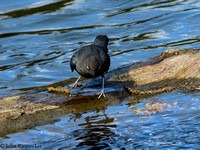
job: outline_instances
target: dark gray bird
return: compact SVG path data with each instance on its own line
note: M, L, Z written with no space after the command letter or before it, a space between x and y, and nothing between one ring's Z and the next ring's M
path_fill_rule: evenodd
M99 94L98 99L103 95L105 98L104 89L104 74L109 70L110 64L110 58L108 54L108 50L107 47L109 40L107 36L105 35L98 35L95 40L91 45L85 46L81 48L77 51L75 53L72 57L70 61L70 66L73 73L74 69L80 74L80 76L77 80L72 87L72 88L77 87L78 81L80 80L81 76L87 78L94 78L98 76L102 76L102 89L100 93L97 94Z

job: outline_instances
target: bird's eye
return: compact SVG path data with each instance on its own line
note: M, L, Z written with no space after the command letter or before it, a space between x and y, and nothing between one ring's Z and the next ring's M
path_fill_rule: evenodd
M88 71L90 69L88 65L87 67Z

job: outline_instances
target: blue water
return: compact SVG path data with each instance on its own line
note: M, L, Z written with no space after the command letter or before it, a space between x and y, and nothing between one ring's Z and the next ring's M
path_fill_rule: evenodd
M34 129L26 130L27 131L13 134L9 134L7 139L0 138L1 142L5 145L6 143L17 144L31 145L35 144L41 147L40 149L115 149L123 149L121 148L130 149L199 149L200 143L200 129L199 125L200 115L200 104L200 94L191 94L189 95L177 92L173 92L170 94L165 94L142 100L138 103L135 104L135 99L125 100L122 102L115 105L109 106L104 111L103 109L98 112L94 110L90 111L82 112L78 114L69 114L51 119L53 123L35 127ZM147 116L139 114L137 115L131 110L135 108L146 108L142 105L148 102L149 103L158 103L162 104L166 103L171 104L177 103L169 107L165 107L165 111L158 112L147 117Z
M110 70L116 69L124 64L144 60L159 54L169 48L194 48L198 46L200 40L199 35L199 19L200 21L199 1L155 1L151 0L147 1L95 1L78 0L74 1L45 1L20 1L13 2L11 7L8 1L1 1L0 8L0 49L0 95L7 95L17 93L24 88L51 84L57 82L69 79L73 77L78 77L78 74L72 73L69 67L69 62L72 55L76 50L85 45L91 43L98 34L107 34L110 39L109 48L109 52L112 62Z
M29 0L11 1L2 0L0 3L0 96L12 95L26 92L27 88L33 91L41 86L47 86L62 81L66 81L79 76L77 73L71 71L69 64L70 59L74 52L81 47L92 42L97 35L101 34L105 34L110 38L109 47L109 54L111 57L111 63L110 70L115 69L125 64L130 64L138 61L142 61L154 56L159 55L166 49L199 48L200 38L200 0L153 0L135 1L127 0L122 1L106 0L43 0L37 1ZM152 98L142 99L137 104L131 105L135 98L131 96L114 105L107 106L105 111L99 112L95 110L89 110L85 112L80 112L82 116L74 120L75 114L67 114L51 120L57 120L52 124L48 124L41 126L37 126L33 129L8 135L8 139L0 138L1 143L9 143L36 144L41 145L43 149L94 149L99 147L99 149L130 149L134 148L139 149L198 149L200 145L199 126L200 119L199 114L200 100L199 102L200 93L193 93L187 94L182 91L176 91L159 95ZM131 111L132 107L143 107L146 102L154 103L161 101L168 103L178 102L178 104L169 108L164 111L148 116L138 115Z

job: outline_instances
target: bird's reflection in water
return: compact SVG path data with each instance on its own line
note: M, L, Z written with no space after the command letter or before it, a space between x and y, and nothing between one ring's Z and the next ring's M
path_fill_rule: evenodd
M83 129L75 130L73 133L74 136L79 143L77 146L79 148L83 148L88 149L86 148L93 149L97 149L108 148L113 141L112 142L111 136L115 133L113 132L112 132L110 128L116 128L116 125L111 124L114 120L114 118L110 118L105 114L97 114L93 116L87 116L85 119L85 123L80 124L78 125L83 127Z

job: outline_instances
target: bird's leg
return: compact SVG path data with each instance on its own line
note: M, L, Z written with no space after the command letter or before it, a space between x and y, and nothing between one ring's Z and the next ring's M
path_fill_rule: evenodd
M77 87L78 83L79 79L80 81L81 75L75 82L73 85L73 86L70 87L72 88Z
M98 98L99 100L103 94L104 98L106 98L106 97L104 93L104 75L102 75L102 90L97 94L99 95Z

